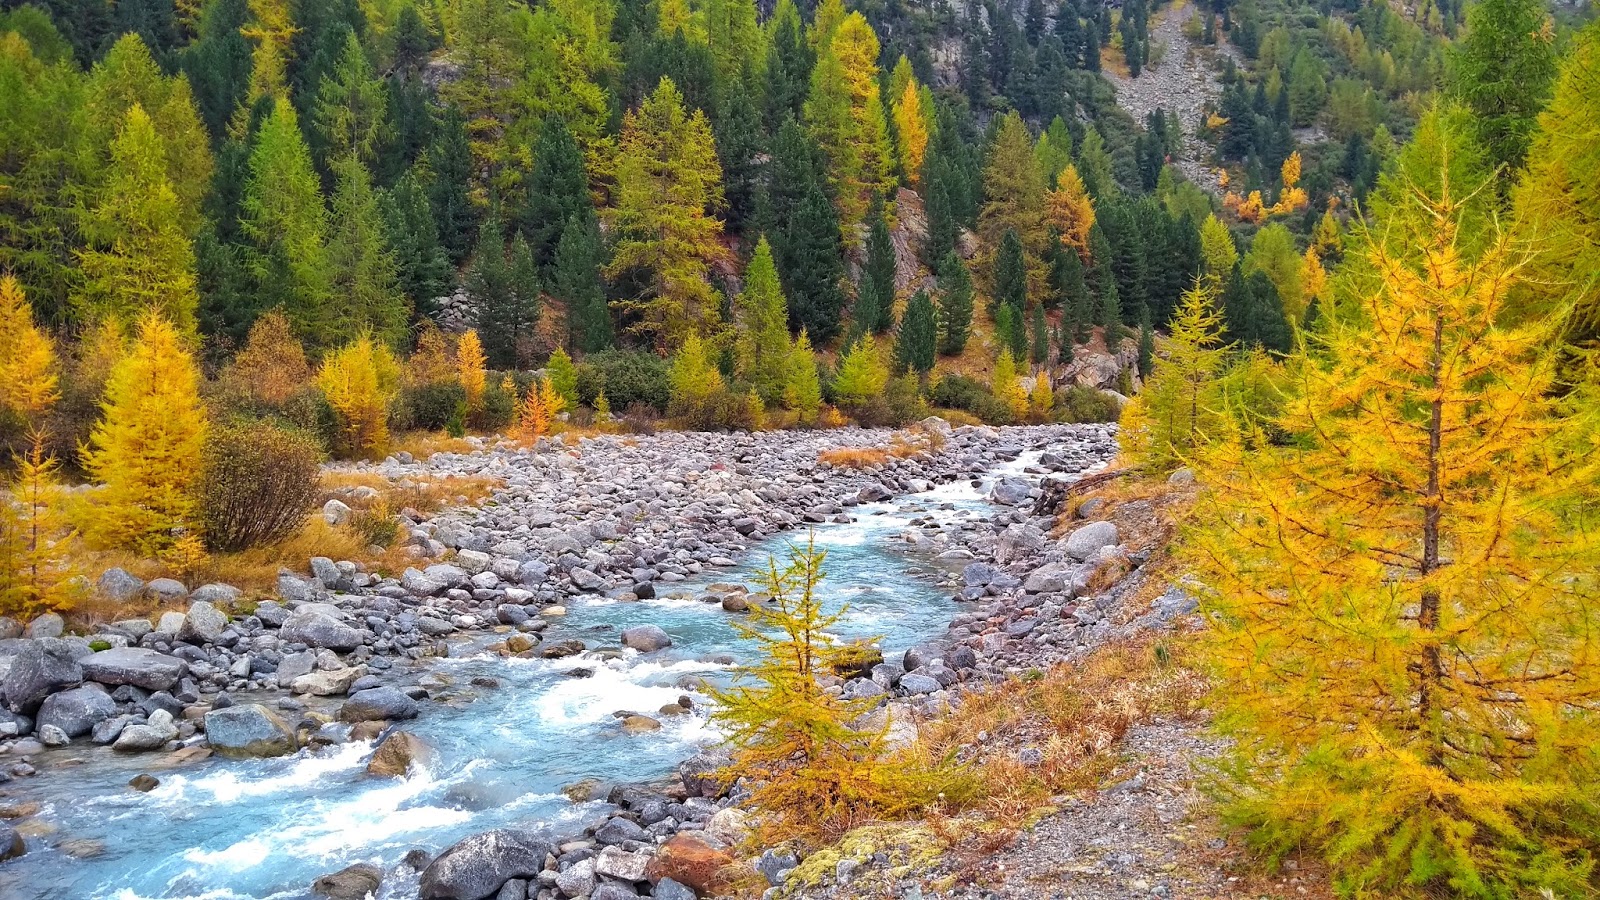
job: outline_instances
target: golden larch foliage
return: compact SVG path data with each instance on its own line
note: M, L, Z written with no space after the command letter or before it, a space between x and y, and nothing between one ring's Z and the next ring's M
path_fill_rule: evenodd
M1351 896L1593 896L1595 835L1600 833L1600 769L1595 763L1600 738L1600 533L1593 516L1600 497L1600 449L1593 407L1564 407L1553 395L1558 321L1508 324L1503 312L1529 258L1527 246L1495 233L1475 258L1462 250L1461 221L1472 193L1451 184L1446 153L1434 186L1408 181L1383 225L1364 234L1358 264L1375 276L1358 298L1360 315L1327 318L1315 346L1299 350L1288 365L1299 384L1269 426L1289 440L1268 441L1261 429L1220 444L1199 469L1206 489L1184 553L1201 584L1212 627L1204 642L1215 675L1218 722L1235 743L1226 778L1230 815L1271 852L1320 850Z
M103 416L93 429L84 462L88 475L105 486L85 508L84 536L98 547L131 549L152 556L195 526L196 490L202 473L202 455L208 430L206 411L199 397L200 373L183 337L160 313L150 312L141 319L133 346L111 371L101 405Z
M1019 376L1017 363L1010 351L1002 349L1000 353L991 376L991 393L999 400L1009 413L1012 422L1023 422L1028 414L1028 394Z
M899 150L901 168L913 188L920 183L921 173L929 138L924 112L921 107L921 99L916 81L913 77L907 81L894 109L893 114Z
M245 346L224 371L222 379L268 407L280 406L305 389L311 380L311 369L301 343L288 319L281 310L275 309L261 316L250 329Z
M1094 205L1075 166L1069 163L1058 175L1056 188L1047 194L1045 200L1045 221L1057 230L1063 245L1075 248L1081 256L1087 257L1089 250L1089 236L1096 217Z
M538 378L530 386L518 409L517 428L519 440L530 445L549 433L556 416L565 408L565 401L549 378Z
M1124 448L1143 467L1158 472L1169 470L1189 460L1200 448L1222 437L1227 418L1224 412L1223 386L1218 377L1224 369L1228 349L1221 340L1222 317L1216 306L1216 283L1209 277L1199 277L1182 298L1170 327L1170 336L1163 346L1164 356L1157 360L1142 390L1124 409L1121 420Z
M459 339L456 350L456 376L465 393L468 415L475 415L482 411L487 383L486 356L480 339L476 331L469 329Z
M1054 406L1054 396L1049 373L1041 370L1035 377L1028 393L1028 416L1030 421L1037 423L1045 423L1050 422Z
M59 400L57 361L54 344L50 337L36 326L31 308L18 281L9 274L0 277L0 404L5 412L31 426Z
M326 356L317 377L317 383L338 418L339 430L334 449L337 455L346 458L371 458L381 455L387 447L389 436L387 421L390 405L398 391L400 365L387 347L368 334L362 334L355 341Z
M69 610L82 594L81 583L65 549L76 536L60 512L61 496L57 460L44 454L44 434L35 431L30 452L21 459L9 486L9 497L0 498L0 614L26 620L45 612Z
M455 381L458 377L448 338L431 322L425 322L419 330L415 349L406 361L404 378L413 385L422 385Z

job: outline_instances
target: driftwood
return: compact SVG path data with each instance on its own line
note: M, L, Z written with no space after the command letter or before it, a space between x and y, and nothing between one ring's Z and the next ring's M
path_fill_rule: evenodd
M1041 484L1041 492L1032 509L1032 516L1053 516L1059 514L1069 499L1077 495L1096 489L1133 473L1132 469L1124 468L1105 471L1086 476L1074 481L1046 480Z

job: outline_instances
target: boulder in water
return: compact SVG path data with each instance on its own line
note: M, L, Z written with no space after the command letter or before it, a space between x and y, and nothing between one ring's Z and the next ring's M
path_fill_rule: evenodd
M50 694L79 685L83 678L83 670L75 656L73 646L59 639L17 639L0 641L0 698L11 712L27 715L33 714Z
M22 836L13 827L0 822L0 861L10 860L26 854L26 845Z
M58 728L67 739L79 737L89 733L96 724L116 714L116 703L100 684L92 683L49 696L41 706L37 722L41 735L46 727Z
M623 645L641 652L650 652L672 646L672 641L669 635L657 625L640 625L622 630L621 641Z
M363 900L370 895L375 895L382 881L382 872L378 867L365 863L358 863L335 873L318 878L312 885L312 893L338 900Z
M422 871L419 887L419 900L483 900L494 896L507 881L514 878L533 879L543 870L545 858L551 853L551 844L526 830L501 829L467 837L444 851Z
M991 490L990 499L997 503L1014 506L1024 504L1031 495L1033 488L1031 484L1027 479L1015 476L1006 476L999 479Z
M119 752L140 752L156 750L178 737L178 729L171 713L164 709L157 709L149 715L146 724L130 724L123 728L113 745L113 749Z
M205 729L210 746L218 755L233 758L259 758L280 756L295 752L299 748L293 729L273 711L260 704L246 704L209 711L204 718Z
M400 720L416 718L419 710L416 701L396 688L387 686L360 691L352 695L340 710L339 719L344 722L357 722L383 720Z
M430 748L419 738L407 732L394 731L379 744L366 768L367 774L379 777L405 777L414 766L422 762L430 752Z

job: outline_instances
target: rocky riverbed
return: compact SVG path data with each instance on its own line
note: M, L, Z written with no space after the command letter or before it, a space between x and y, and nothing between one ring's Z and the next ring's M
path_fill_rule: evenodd
M230 619L235 593L225 585L142 584L115 569L99 581L107 594L154 593L187 604L187 612L113 624L90 636L64 636L48 617L0 643L0 734L18 832L29 833L28 775L87 742L151 757L152 772L213 753L237 759L325 753L353 743L376 775L413 772L426 748L403 725L449 699L448 681L418 676L434 659L463 654L605 666L617 652L560 633L564 605L607 601L641 608L684 584L728 611L761 599L740 585L707 583L767 536L808 524L842 523L893 497L914 494L886 539L947 573L949 592L985 612L958 615L942 642L919 644L836 687L854 696L879 696L926 713L941 709L961 682L995 677L1020 663L1018 646L1071 648L1093 639L1100 621L1094 604L1073 602L1088 573L1115 554L1116 529L1092 528L1061 542L1049 535L1050 519L1030 515L1040 479L1068 477L1103 463L1115 450L1113 431L1103 426L954 429L932 420L930 451L862 471L818 465L818 451L839 445L882 446L891 436L881 431L739 435L679 434L586 440L574 447L550 441L532 450L498 447L425 460L391 459L371 468L393 479L451 474L496 476L504 485L483 506L404 520L418 565L390 579L335 560L311 560L308 575L284 572L276 597ZM492 838L472 837L435 859L411 854L394 869L348 871L319 887L325 896L355 895L371 876L387 885L384 896L472 897L673 895L674 884L706 893L714 884L674 865L674 855L713 858L728 851L740 812L694 775L712 762L691 761L676 785L612 788L586 828L569 835L500 828ZM621 631L623 652L655 654L672 638L642 620ZM940 483L971 491L976 482L991 501L985 516L937 502ZM7 830L0 846L93 854L94 847L71 847L71 835L29 839ZM675 714L667 705L630 712L621 727L649 732ZM998 602L1026 612L995 628L991 608ZM1020 455L998 480L972 482ZM674 708L686 712L697 702L685 693ZM136 791L162 783L134 778ZM781 860L763 866L776 879Z

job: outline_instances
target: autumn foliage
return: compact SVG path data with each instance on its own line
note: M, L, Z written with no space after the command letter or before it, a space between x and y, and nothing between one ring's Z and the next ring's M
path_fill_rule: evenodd
M363 458L381 455L387 447L389 436L387 419L390 405L398 390L399 366L390 351L367 333L344 347L327 355L316 380L338 418L338 435L334 448L337 455L347 458Z

